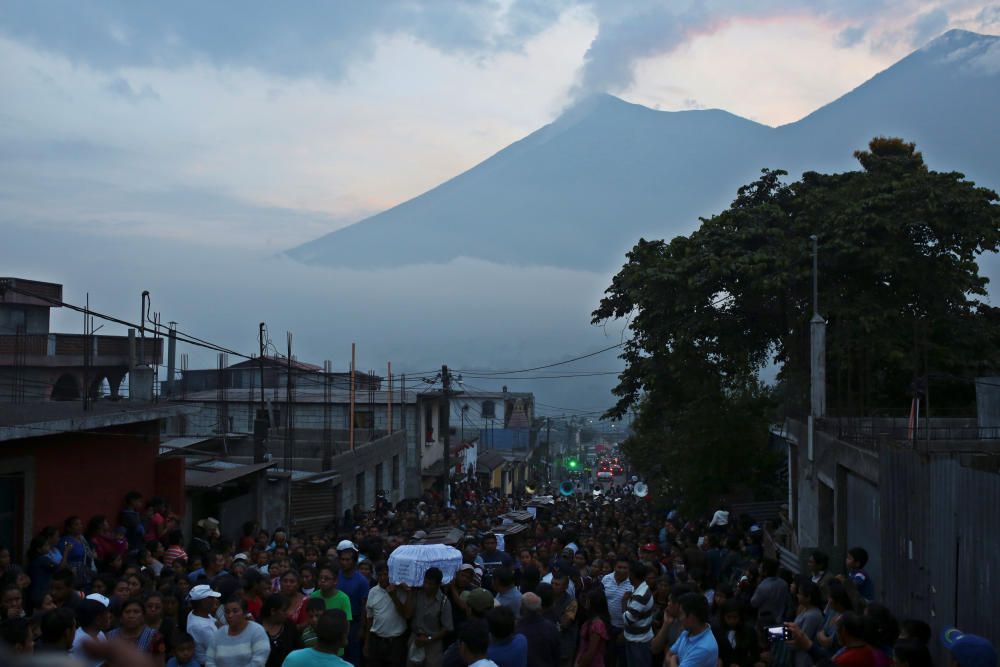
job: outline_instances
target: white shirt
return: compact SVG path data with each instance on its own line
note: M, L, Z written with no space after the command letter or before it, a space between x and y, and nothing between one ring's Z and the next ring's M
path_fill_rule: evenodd
M729 511L717 510L713 515L713 517L708 527L723 526L728 525L729 519Z
M627 576L620 585L615 579L614 573L610 573L602 577L601 581L605 594L608 605L610 620L613 627L618 628L622 628L624 624L623 615L624 611L622 600L625 594L633 591L633 587Z
M379 585L369 590L366 606L367 616L372 619L371 632L382 638L393 638L403 635L407 629L407 621L399 613L389 593ZM406 593L398 590L396 594L401 603L405 600Z
M197 616L194 612L189 612L186 629L187 633L191 635L195 642L195 660L201 664L205 664L206 658L206 653L212 642L214 634L217 628L214 618Z
M104 664L104 660L100 659L96 660L90 659L84 651L83 644L84 642L93 638L81 628L77 627L69 654L73 656L81 663L90 667L99 667ZM106 641L106 637L103 632L99 632L95 641Z

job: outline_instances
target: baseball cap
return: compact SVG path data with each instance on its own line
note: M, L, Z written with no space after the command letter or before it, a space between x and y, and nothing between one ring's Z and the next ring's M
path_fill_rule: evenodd
M97 602L101 604L105 607L110 607L110 602L109 598L101 594L97 593L91 593L93 594L87 595L85 599Z
M466 563L464 563L459 566L458 571L475 571L475 569L473 565Z
M658 548L656 544L651 543L647 543L641 547L643 551L651 552L655 552Z
M214 597L215 598L221 597L220 593L214 590L208 585L196 585L191 589L188 595L188 599L192 601L196 601Z
M992 644L986 639L976 635L963 633L956 628L947 628L942 635L942 643L950 652L955 662L961 667L997 667L997 653Z
M247 554L242 552L237 554L232 558L233 562L240 561L248 562L249 558Z
M349 540L341 540L337 545L336 549L338 552L348 550L358 551L357 547L354 543Z
M422 530L418 530L413 533L413 538L416 539L423 539L427 537L427 533Z
M477 588L470 591L463 592L462 596L471 609L479 613L483 613L491 609L496 605L496 601L491 593L485 589L481 588Z

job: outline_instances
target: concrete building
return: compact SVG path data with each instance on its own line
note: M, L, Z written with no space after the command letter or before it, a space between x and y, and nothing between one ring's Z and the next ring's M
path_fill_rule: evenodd
M180 395L208 390L231 389L258 389L262 386L274 390L285 389L290 372L293 379L293 386L306 384L319 385L328 382L339 388L349 388L351 379L350 372L333 372L316 365L294 359L290 360L266 355L262 361L258 359L246 359L219 369L182 369L180 378L175 382L173 390ZM356 391L381 390L382 378L374 374L356 372L354 381Z
M461 477L473 469L480 475L484 472L479 462L486 453L492 451L498 451L506 467L501 466L496 456L488 459L491 466L488 471L491 480L496 471L496 487L511 492L515 485L524 483L526 479L527 460L535 446L534 419L535 396L529 392L491 392L464 390L457 390L449 397L447 405L443 402L441 390L419 394L417 407L422 443L420 448L421 472L424 488L429 488L440 481L443 467L444 441L442 426L445 421L443 411L447 409L448 436L452 451L453 477Z
M62 285L16 278L0 278L0 400L16 403L21 402L75 400L85 396L119 398L120 387L132 368L140 364L146 367L161 363L162 340L149 337L139 337L51 333L50 328L50 309L59 307L62 300ZM151 368L143 368L144 372L151 378ZM142 398L151 398L152 384L148 384L150 395Z
M253 443L254 420L261 411L261 391L249 389L194 392L173 398L172 403L188 406L192 412L171 422L169 432L183 438L215 437L211 448L194 457L183 454L200 472L220 472L227 468L223 481L231 486L239 486L231 465L239 465L246 475L263 473L271 487L285 479L285 515L280 524L320 531L334 513L341 513L356 506L373 507L377 493L383 490L392 502L419 495L419 458L416 395L414 391L355 391L353 450L351 444L351 392L338 388L309 385L293 389L290 399L287 392L265 389L263 413L270 424L265 443L269 465L257 468ZM245 499L241 503L262 502ZM281 495L273 489L268 494Z
M901 619L910 616L930 621L936 638L945 627L956 625L966 631L989 637L1000 636L1000 604L996 596L982 594L995 587L994 574L1000 571L1000 520L994 508L1000 507L1000 392L1000 381L987 378L977 382L978 415L964 418L816 418L811 440L807 420L788 419L773 435L787 448L789 515L798 549L785 555L785 563L802 568L811 550L818 548L831 555L831 569L842 573L847 549L861 545L871 556L866 570L873 577L877 600L885 602ZM936 639L931 649L943 660L944 654Z
M77 515L86 520L101 513L116 521L126 492L137 491L145 497L160 496L166 499L177 512L184 512L184 464L158 458L161 428L164 422L184 409L180 406L124 401L99 401L84 409L80 402L46 402L0 405L0 544L13 546L22 554L31 538L47 525L61 528L68 515Z

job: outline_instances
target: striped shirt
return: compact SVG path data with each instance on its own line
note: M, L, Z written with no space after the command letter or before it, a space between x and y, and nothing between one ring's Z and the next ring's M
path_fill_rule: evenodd
M624 581L619 584L616 580L613 573L609 573L602 578L601 582L607 601L611 624L615 628L623 628L624 624L623 616L624 608L622 602L624 595L633 591L633 587L627 576Z
M270 653L271 648L269 636L262 626L250 620L245 628L239 635L231 636L228 627L219 628L213 636L212 642L206 654L206 667L264 667Z
M635 589L626 606L624 614L624 635L627 642L648 642L652 640L653 636L651 625L654 608L654 603L652 593L647 583L643 582Z

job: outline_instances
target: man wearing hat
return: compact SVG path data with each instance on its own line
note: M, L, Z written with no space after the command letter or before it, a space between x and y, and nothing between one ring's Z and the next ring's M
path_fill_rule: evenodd
M963 633L956 628L948 628L942 635L942 643L951 655L953 665L960 667L997 667L997 652L989 640L976 635Z
M498 605L490 591L479 587L462 593L461 598L468 610L470 615L462 628L456 625L454 629L462 631L465 626L478 625L488 632L485 616L487 612ZM441 660L441 667L465 667L465 663L459 651L459 642L454 642L444 653Z
M105 661L92 659L84 652L84 642L91 641L106 641L105 631L109 629L111 620L109 607L110 601L105 596L92 594L82 601L76 609L78 624L69 654L85 665L100 666Z
M345 649L345 658L353 664L360 664L362 645L361 635L365 624L365 609L369 593L369 584L367 578L359 572L357 568L359 552L356 545L349 540L343 540L337 545L338 561L340 568L338 579L338 589L349 597L351 605L351 619L347 645Z
M213 590L210 586L202 584L193 587L190 591L187 598L191 604L191 611L188 615L186 629L195 641L195 658L199 664L205 664L207 651L211 644L217 626L214 615L219 603L220 593Z

